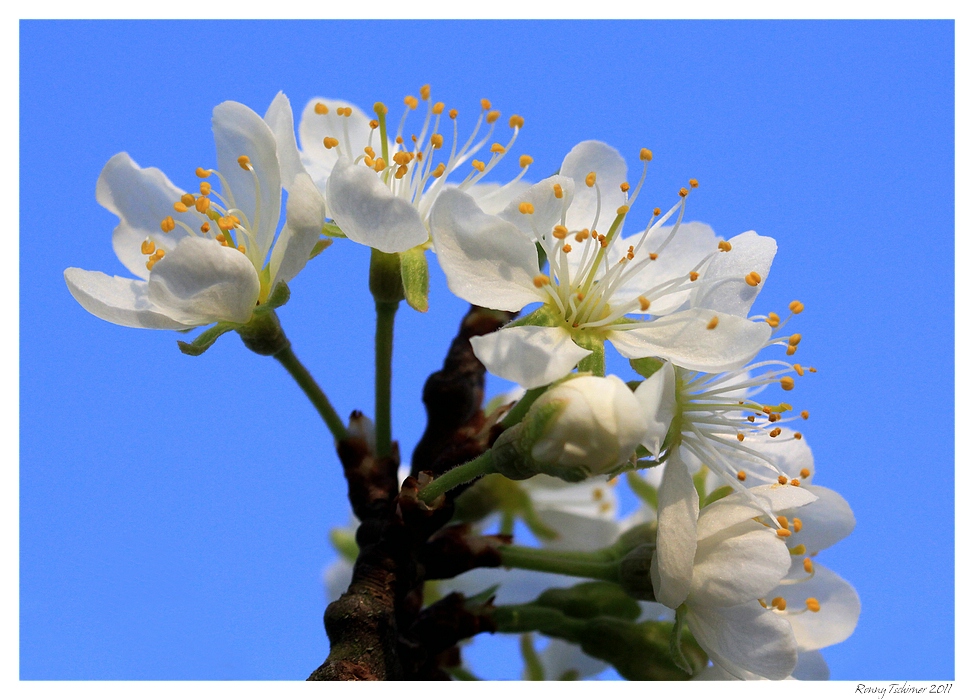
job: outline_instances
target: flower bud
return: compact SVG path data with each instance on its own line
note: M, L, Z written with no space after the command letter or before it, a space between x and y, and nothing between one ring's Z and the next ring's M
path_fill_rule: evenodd
M542 468L543 473L560 477L582 471L589 475L603 474L629 460L647 429L638 401L626 384L617 377L578 376L561 383L547 392L534 403L525 418L522 445L530 450L530 458Z

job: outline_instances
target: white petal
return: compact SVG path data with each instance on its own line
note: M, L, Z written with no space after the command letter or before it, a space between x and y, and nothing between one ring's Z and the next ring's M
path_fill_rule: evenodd
M148 296L150 301L174 319L189 325L199 325L221 321L244 323L250 319L259 294L260 286L256 271L248 258L235 249L223 246L212 240L197 238L186 238L153 267L148 286Z
M471 303L490 308L516 311L545 297L534 285L534 279L539 274L538 255L534 243L511 224L497 217L484 214L470 196L456 189L448 189L439 196L432 210L430 220L434 246L441 266L446 274L449 287L453 293Z
M546 237L549 242L553 240L550 234L554 226L561 222L563 212L572 202L575 185L570 178L557 175L545 179L527 189L509 203L507 207L498 216L512 223L532 241L536 238L535 230ZM520 205L525 202L530 203L534 208L534 214L522 214L519 209ZM563 195L561 198L555 198L554 188L556 184L561 186Z
M766 466L768 461L790 478L801 478L802 470L808 470L809 477L802 480L806 486L814 472L814 460L806 438L799 440L794 439L794 431L781 425L781 433L776 439L765 435L748 437L746 445L762 454L767 461L760 461L744 453L737 453L729 456L730 461L748 473L748 483L771 483L778 478L767 470ZM733 439L734 435L728 435L728 439Z
M139 328L178 330L192 328L195 324L186 325L170 318L148 300L147 283L143 281L109 276L101 272L83 270L78 268L67 268L64 273L65 280L72 295L86 310L101 319L123 326Z
M427 241L428 234L419 214L409 201L396 197L373 170L363 165L354 165L351 160L342 158L335 165L327 181L326 197L329 214L351 240L388 253L402 252Z
M697 540L697 518L699 510L699 498L688 470L677 454L673 454L667 462L658 494L658 518L657 549L651 567L651 572L656 600L668 607L675 609L685 600L690 591Z
M692 296L691 306L709 309L739 316L747 315L757 295L762 288L769 272L777 247L774 238L760 236L751 230L734 237L730 241L732 249L715 257L699 280L701 285ZM743 280L752 270L760 275L762 281L756 286L749 285Z
M246 215L251 233L255 236L258 250L248 250L248 257L258 266L262 267L277 230L281 211L281 173L277 155L277 141L268 124L253 110L238 102L227 101L216 106L213 111L212 124L216 146L218 167L230 187L235 205ZM249 158L254 172L242 168L237 159L244 154ZM254 177L255 173L259 186L259 199Z
M749 520L698 542L694 565L692 586L688 601L690 605L729 607L742 604L763 596L775 587L787 573L791 564L791 558L787 546L773 531L756 522Z
M769 511L776 513L806 505L815 501L817 496L808 488L796 487L789 484L782 485L775 483L750 488L745 492L736 492L709 505L702 510L697 525L698 538L703 539L716 535L720 531L756 517L762 517Z
M325 191L327 179L339 157L340 153L353 160L364 153L371 131L369 115L357 106L342 100L329 99L316 97L311 99L306 105L302 113L299 128L302 162L321 192ZM326 149L323 144L324 137L338 138L340 142L339 149ZM338 107L351 108L352 112L351 117L342 117L337 114ZM315 112L315 107L320 102L328 107L328 114L320 115ZM375 143L376 153L381 155L381 146ZM346 143L345 132L347 127L350 143Z
M690 274L708 255L717 250L717 237L709 225L697 222L687 222L682 224L674 237L659 254L657 258L621 285L613 296L617 299L628 301L669 280L688 279ZM668 314L677 310L690 298L692 289L653 297L651 311L656 316ZM638 255L645 256L658 250L672 231L673 226L664 226L653 232L643 244ZM640 234L618 241L623 251L638 243Z
M667 362L651 376L640 384L634 393L641 406L644 417L649 427L642 443L652 454L657 455L672 422L676 410L675 371L672 364Z
M472 337L470 341L475 355L492 374L516 383L528 389L546 385L568 374L580 360L589 355L592 351L581 348L572 341L569 333L562 327L520 326L505 328L486 335Z
M566 673L575 672L578 678L585 678L597 675L607 668L609 664L603 661L593 658L582 652L579 646L553 638L539 655L545 674L545 680L560 680Z
M798 517L803 525L801 531L794 534L789 540L789 546L804 545L809 555L813 555L833 545L847 536L855 529L856 521L852 509L844 498L833 490L815 485L806 485L805 489L819 497L816 501L785 514L789 517Z
M574 200L568 214L566 226L571 230L579 230L583 228L595 229L606 235L615 217L617 208L625 203L625 196L619 186L627 180L627 167L624 159L617 150L602 142L592 140L579 143L566 155L558 174L573 179L575 183ZM585 179L589 172L595 172L601 203L601 214L596 222L597 198L596 187L589 188L585 184Z
M539 509L537 513L539 519L545 526L560 534L557 538L552 540L544 540L544 545L547 549L567 551L590 551L600 549L614 544L620 533L620 528L615 521L597 517L586 517L563 511Z
M295 177L299 174L305 172L297 148L292 110L289 100L283 92L279 92L275 97L264 116L264 120L271 129L275 137L283 187L290 192Z
M830 679L830 670L827 663L821 653L817 651L799 651L797 664L791 675L795 680L806 681L826 681Z
M170 216L195 230L201 223L194 210L184 213L177 212L172 208L185 192L172 184L158 168L141 168L124 152L112 157L103 168L96 186L96 200L104 207L119 217L121 221L114 230L112 244L117 257L134 275L146 280L150 275L146 267L147 256L141 252L141 244L149 237L160 248L168 252L186 235L185 230L177 226L172 232L166 233L161 230L160 223Z
M765 345L771 334L771 327L765 322L752 322L739 317L701 309L693 309L656 319L649 326L630 330L612 330L607 338L625 358L634 359L654 356L664 358L685 369L714 373L736 369L753 358ZM712 329L707 328L714 317L719 323Z
M779 596L785 598L788 608L796 612L805 609L807 598L814 598L819 602L820 610L816 613L809 611L788 616L800 650L815 650L839 643L847 639L856 628L862 605L856 591L849 583L827 568L814 563L814 576L810 580L797 584L780 586L768 594L771 598ZM799 558L790 576L800 578L806 576Z
M747 678L752 674L775 680L785 679L795 667L797 660L797 651L795 639L787 620L764 608L756 601L742 605L726 608L691 607L688 612L687 623L696 640L708 653L716 664L737 678Z
M289 194L286 207L286 224L273 249L270 261L271 290L280 282L288 282L300 272L306 264L312 250L319 239L324 221L324 201L311 179L306 173L301 172L294 179Z
M513 201L524 201L519 198L531 184L522 180L502 186L498 183L478 183L466 186L463 191L473 197L479 207L487 214L498 215Z

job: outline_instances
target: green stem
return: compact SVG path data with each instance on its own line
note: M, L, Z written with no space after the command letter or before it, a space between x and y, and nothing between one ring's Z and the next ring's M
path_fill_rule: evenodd
M543 394L548 386L544 386L528 390L520 400L511 409L501 422L501 425L505 428L509 428L519 423L523 418L535 400Z
M458 466L438 477L419 491L418 496L424 503L429 503L442 494L477 477L493 472L492 454L489 451L466 463Z
M605 551L587 552L564 552L513 545L499 546L503 566L528 570L618 582L618 562L614 560L607 560Z
M399 303L376 301L375 366L375 411L376 451L379 458L392 455L391 399L392 360L394 319Z
M273 355L284 367L304 392L318 412L337 442L348 437L347 429L323 391L309 372L299 360L289 346L288 346Z

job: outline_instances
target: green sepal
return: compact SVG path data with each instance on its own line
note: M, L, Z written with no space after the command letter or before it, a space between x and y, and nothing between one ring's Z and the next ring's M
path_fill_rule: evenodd
M545 264L547 261L547 254L545 250L540 243L536 243L539 270L543 269Z
M706 496L701 503L701 508L711 504L733 493L734 489L728 485L719 487Z
M664 361L658 358L652 357L637 359L632 359L629 361L632 369L645 378L649 378L664 365Z
M338 238L348 238L336 223L332 222L323 223L322 234L326 236Z
M683 653L683 630L687 609L686 604L682 604L677 608L675 619L670 636L669 647L670 657L677 666L689 675L693 675L693 669Z
M331 246L333 242L330 238L321 238L314 245L309 255L309 261L314 258L327 248Z
M563 321L557 310L546 304L540 307L526 316L517 319L508 324L506 327L534 326L547 327L554 327L559 325Z
M188 343L181 341L176 341L181 352L190 356L199 356L208 350L216 341L219 337L228 332L237 329L240 325L227 322L219 322L196 337L192 342Z
M372 249L371 254L369 276L369 289L377 303L396 304L405 298L401 268L401 255L397 253L385 253L376 249Z
M261 315L266 314L286 304L290 298L290 291L288 285L283 282L278 282L265 302L257 306L254 311L254 315Z
M641 610L639 604L625 593L619 585L606 581L591 581L582 583L566 589L547 589L537 599L533 604L557 610L570 617L578 619L588 619L603 616L633 621L639 617Z
M596 376L605 376L606 369L605 360L605 338L600 332L587 329L581 329L572 333L572 339L576 345L591 351L589 355L581 359L578 364L578 372L590 372Z
M423 246L417 246L400 254L402 283L406 301L413 309L425 313L429 307L428 301L429 293L429 277L428 264Z
M329 539L332 545L342 558L353 562L358 558L359 549L355 537L355 530L348 528L340 528L336 527L331 529L329 533Z

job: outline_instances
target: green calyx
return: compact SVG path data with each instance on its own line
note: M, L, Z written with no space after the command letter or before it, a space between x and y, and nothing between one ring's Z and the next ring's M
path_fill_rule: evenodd
M280 282L274 288L264 303L256 305L250 321L244 324L228 322L220 322L204 331L189 343L177 341L180 352L190 356L199 356L208 350L221 336L230 331L237 331L248 348L262 355L274 355L289 344L280 326L275 310L288 302L290 297L290 289L284 282Z

